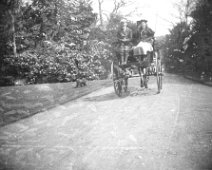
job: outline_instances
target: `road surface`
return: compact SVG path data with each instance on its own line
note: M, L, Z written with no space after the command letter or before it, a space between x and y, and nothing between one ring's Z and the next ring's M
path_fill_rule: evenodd
M149 89L140 89L138 79L130 79L129 86L130 93L123 98L119 98L114 94L113 87L105 88L66 104L34 116L6 126L0 129L0 169L17 170L207 170L212 169L212 87L205 86L191 81L175 75L165 75L163 90L161 94L156 94L156 82L153 78L150 81Z

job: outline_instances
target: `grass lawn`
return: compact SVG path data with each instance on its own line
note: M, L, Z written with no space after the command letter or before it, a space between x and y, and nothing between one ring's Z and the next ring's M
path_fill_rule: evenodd
M90 93L103 87L106 87L112 85L112 80L101 80L99 81L91 81L87 82L87 86L79 88L75 88L76 83L66 83L46 84L32 85L20 86L16 86L0 87L0 127L7 124L29 116L56 106L67 102L73 100L82 96Z

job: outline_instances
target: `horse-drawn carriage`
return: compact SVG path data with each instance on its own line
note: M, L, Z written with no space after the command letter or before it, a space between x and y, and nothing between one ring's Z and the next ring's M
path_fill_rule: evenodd
M142 56L135 56L133 53L133 49L130 50L128 59L126 64L121 64L118 56L114 57L114 59L111 66L111 71L114 87L115 93L120 97L125 93L128 91L128 79L131 78L136 77L140 77L140 86L143 87L147 88L148 86L148 81L150 76L152 76L156 77L156 79L157 91L159 94L162 88L162 78L163 74L162 73L161 58L159 53L155 48L155 39L153 39L152 48L153 46L153 51L148 53L148 55ZM137 68L139 74L137 74L129 73L129 69L130 70Z

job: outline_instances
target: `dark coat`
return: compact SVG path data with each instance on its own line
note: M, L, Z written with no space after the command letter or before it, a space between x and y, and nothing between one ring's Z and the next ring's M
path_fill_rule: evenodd
M117 36L119 44L120 43L124 43L124 45L130 45L132 40L132 30L131 29L127 27L127 29L125 31L121 29L117 32ZM127 41L122 41L125 40Z
M155 32L150 28L148 27L145 28L147 29L139 29L137 34L138 38L138 42L142 41L149 42L150 40L150 38L154 37Z
M116 51L120 54L121 53L125 53L126 51L127 55L130 50L131 50L132 46L132 31L131 29L127 27L127 29L125 31L121 29L117 32L118 43L116 47Z

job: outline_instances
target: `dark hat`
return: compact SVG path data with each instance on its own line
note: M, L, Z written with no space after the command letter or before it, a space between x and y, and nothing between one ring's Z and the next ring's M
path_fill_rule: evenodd
M143 20L140 20L140 22L149 22L145 19L141 19Z
M149 22L145 19L140 19L142 20L137 21L137 25L141 24L143 22L147 22L145 23Z

